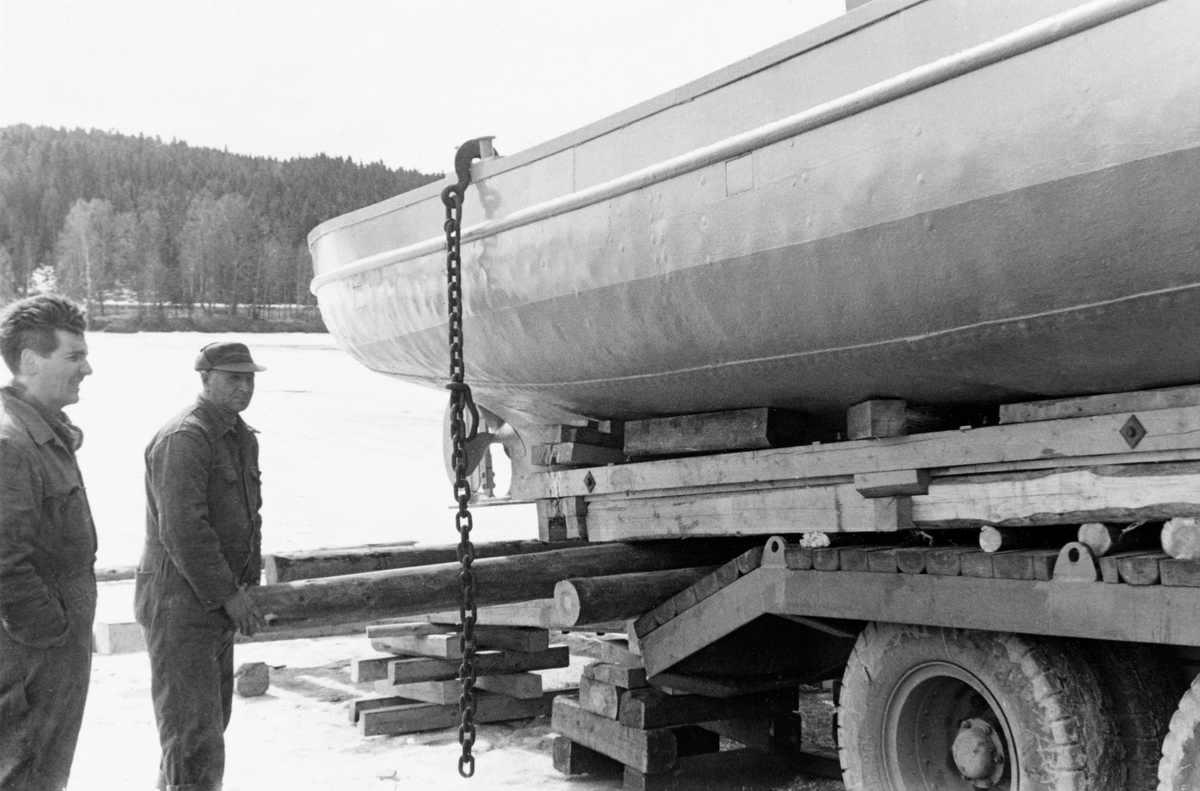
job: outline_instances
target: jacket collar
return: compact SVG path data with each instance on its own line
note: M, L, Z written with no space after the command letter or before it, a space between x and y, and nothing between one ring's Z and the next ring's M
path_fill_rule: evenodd
M202 395L199 395L196 402L197 409L202 413L206 422L215 427L222 435L230 431L238 430L239 424L244 425L238 413L222 410Z
M65 414L54 415L45 410L43 406L29 397L24 387L14 382L0 389L6 408L10 409L24 423L32 438L37 444L42 445L57 438L67 447L73 451L78 449L82 443L82 431L72 424ZM57 432L55 427L61 427L66 436ZM65 438L70 436L70 442Z

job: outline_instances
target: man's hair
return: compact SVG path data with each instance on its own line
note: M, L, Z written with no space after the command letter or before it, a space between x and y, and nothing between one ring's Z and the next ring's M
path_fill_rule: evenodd
M53 353L58 347L57 329L81 336L87 329L87 321L84 311L75 303L65 297L49 294L31 297L13 303L0 314L0 352L6 365L14 375L19 372L20 360L23 350L27 348L44 357Z

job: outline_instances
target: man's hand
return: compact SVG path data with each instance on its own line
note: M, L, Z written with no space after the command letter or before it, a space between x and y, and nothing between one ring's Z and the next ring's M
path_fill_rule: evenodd
M225 601L223 606L226 612L233 621L238 631L245 636L253 636L259 628L266 624L263 616L251 598L246 592L246 586L242 585L235 594Z

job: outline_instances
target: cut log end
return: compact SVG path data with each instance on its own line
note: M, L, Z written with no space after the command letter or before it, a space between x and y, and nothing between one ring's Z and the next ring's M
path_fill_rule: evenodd
M1161 541L1163 551L1172 558L1193 560L1200 559L1200 519L1193 517L1177 517L1167 521L1162 528Z

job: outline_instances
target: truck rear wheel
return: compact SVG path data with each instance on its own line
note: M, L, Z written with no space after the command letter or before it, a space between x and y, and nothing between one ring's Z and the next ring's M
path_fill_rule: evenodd
M1072 643L1013 634L877 623L864 629L845 671L839 711L840 755L847 791L943 791L947 789L996 789L1006 791L1064 791L1086 788L1095 791L1115 791L1121 787L1120 756L1107 749L1117 739L1098 676L1089 659Z
M1159 791L1194 791L1200 787L1200 677L1197 677L1183 696L1170 722L1169 730L1162 748L1162 757L1159 766Z

